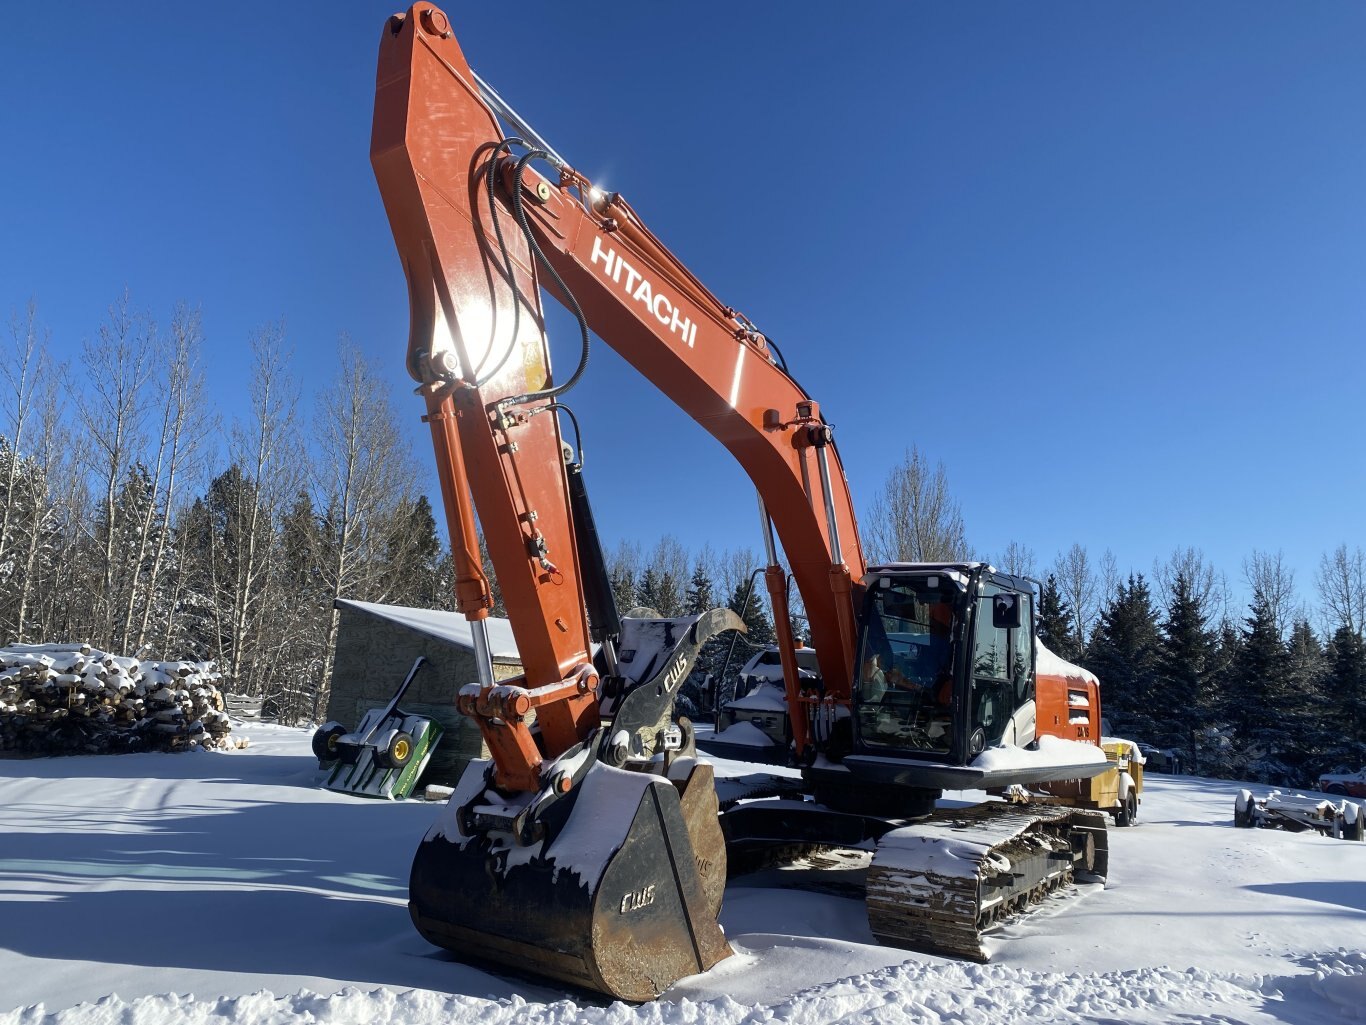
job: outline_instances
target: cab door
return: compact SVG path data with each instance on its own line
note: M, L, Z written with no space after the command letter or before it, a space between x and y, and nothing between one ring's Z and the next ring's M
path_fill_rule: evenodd
M1005 743L1011 746L1023 746L1033 741L1035 736L1034 691L1033 595L985 580L974 603L967 736L967 760L971 761L985 749Z

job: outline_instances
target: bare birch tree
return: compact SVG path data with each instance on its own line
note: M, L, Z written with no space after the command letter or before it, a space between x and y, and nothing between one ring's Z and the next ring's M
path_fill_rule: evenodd
M17 566L13 552L19 540L16 536L17 520L21 514L18 487L19 466L28 437L38 385L49 363L46 349L49 334L38 326L36 303L30 302L23 316L16 314L11 321L11 347L0 365L6 388L2 404L5 419L3 433L9 441L0 470L5 482L3 507L0 511L0 587L12 587L12 577Z
M77 413L87 444L81 446L100 506L95 530L90 539L99 551L97 585L90 588L92 641L114 647L121 592L127 584L119 572L127 565L118 544L123 521L119 492L124 476L144 451L146 410L143 399L153 369L154 329L148 317L134 310L127 292L109 308L107 320L100 328L97 339L84 344L80 379L71 382Z
M1251 556L1242 563L1245 581L1254 595L1260 595L1267 602L1278 638L1284 641L1297 613L1294 580L1294 570L1285 564L1281 551L1274 554L1254 550Z
M1052 570L1060 595L1070 605L1075 636L1084 651L1099 613L1098 581L1095 570L1086 549L1075 542L1068 550L1058 554Z
M155 452L150 455L149 473L153 489L152 501L146 504L136 528L134 564L139 570L127 592L119 637L126 649L141 649L146 642L170 535L169 522L183 477L207 433L212 417L205 400L203 376L199 369L199 348L202 336L199 313L181 305L173 315L168 338L157 341L152 350L164 365Z
M0 585L5 583L5 569L10 563L10 551L19 497L15 490L15 482L19 475L19 460L27 439L26 435L33 412L33 399L46 359L46 332L38 328L38 307L31 301L24 317L14 316L10 322L10 350L0 362L0 374L4 374L4 434L10 441L0 473L5 476L4 507L0 512Z
M1360 546L1350 552L1345 543L1321 557L1316 582L1326 633L1330 633L1344 627L1360 639L1366 634L1366 554Z
M226 653L229 678L242 681L249 692L260 691L262 670L253 657L261 632L261 622L268 609L266 596L278 516L300 485L299 445L294 416L298 401L298 387L290 370L283 325L278 322L261 327L252 337L253 376L250 390L251 420L238 425L233 433L234 464L241 472L230 488L231 513L236 527L222 539L232 549L214 562L228 570L216 583L229 591Z
M49 602L49 611L54 608L67 583L57 578L64 564L63 548L69 537L70 517L65 515L73 506L62 502L62 491L53 484L77 476L70 466L69 434L64 424L60 379L58 374L42 374L35 392L34 421L29 462L33 480L42 484L31 497L26 520L17 532L20 544L11 555L21 568L18 585L12 592L14 603L14 634L20 640L37 640L40 634L56 636L50 615L33 624L31 617L45 596Z
M950 495L946 470L941 462L931 469L928 460L913 446L890 472L882 489L874 499L865 538L872 562L909 561L955 561L967 558L970 553L960 506Z
M1219 599L1218 581L1213 565L1206 561L1202 550L1190 546L1174 548L1165 562L1153 561L1153 577L1157 582L1162 595L1169 597L1178 577L1184 577L1192 598L1207 617L1217 618Z
M1000 559L1000 568L1006 572L1013 575L1034 578L1038 577L1037 566L1037 558L1033 549L1017 541L1012 540L1007 544Z
M717 569L715 575L722 597L727 599L747 583L753 571L764 568L765 558L751 548L739 547L723 551L717 558ZM763 593L763 585L756 585L758 595Z
M403 503L413 501L416 476L408 447L402 438L385 389L354 345L343 337L339 346L339 372L333 384L318 398L315 415L318 455L314 488L322 514L324 555L318 570L326 583L329 608L324 611L325 634L313 713L322 711L330 681L338 621L335 600L344 597L360 597L373 601L385 601L383 555L387 535L386 522Z
M1116 557L1111 549L1107 548L1101 557L1098 573L1099 590L1097 614L1113 597L1117 592L1122 580Z

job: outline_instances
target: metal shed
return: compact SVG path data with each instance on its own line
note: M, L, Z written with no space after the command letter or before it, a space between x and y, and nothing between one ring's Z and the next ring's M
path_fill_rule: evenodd
M461 686L477 680L471 626L462 614L342 599L335 602L340 617L327 718L354 726L368 709L386 705L419 654L431 663L417 677L402 704L407 712L438 720L446 732L424 775L423 782L453 785L469 760L486 754L476 725L458 712L454 702ZM487 621L495 679L504 680L521 674L522 668L509 622L492 616Z

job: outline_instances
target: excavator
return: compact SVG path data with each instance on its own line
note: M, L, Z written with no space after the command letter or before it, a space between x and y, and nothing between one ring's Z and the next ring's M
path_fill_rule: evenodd
M453 553L455 605L472 627L478 675L455 699L477 724L490 757L472 762L414 857L409 911L421 936L459 955L632 1000L652 999L680 978L705 971L732 953L718 921L730 850L875 844L866 887L871 930L882 942L983 960L983 932L1076 876L1106 874L1105 815L1093 809L996 801L936 811L944 789L1010 789L1104 772L1095 681L1048 653L1034 638L1035 583L980 563L867 565L832 429L775 346L744 314L722 302L655 237L621 194L601 190L568 163L470 67L444 11L423 1L385 23L380 45L370 157L409 287L410 327L406 366L425 405ZM594 334L731 452L755 487L799 790L757 786L720 804L712 766L697 756L695 731L674 703L703 643L743 624L728 608L680 619L615 608L584 480L578 421L567 399L585 373ZM482 529L523 663L523 677L495 682L486 638L492 590L481 562L476 524ZM564 305L578 324L580 357L568 376L552 375L542 291ZM799 591L821 671L800 673L789 613L789 583Z

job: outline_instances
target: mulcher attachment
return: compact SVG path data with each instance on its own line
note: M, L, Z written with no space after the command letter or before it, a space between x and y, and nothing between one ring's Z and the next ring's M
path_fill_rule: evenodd
M1040 807L1018 808L1002 804L984 804L965 809L939 812L926 821L892 831L881 838L867 877L867 903L870 928L881 943L980 962L990 960L982 936L1074 879L1102 880L1108 871L1108 848L1105 815L1096 811Z
M368 710L354 731L335 721L325 724L316 731L312 740L312 750L327 774L323 787L337 792L388 799L402 799L410 796L443 732L440 724L435 720L407 713L398 707L419 671L428 661L423 657L418 657L398 690L385 707Z
M445 810L417 850L410 879L410 912L423 937L468 959L558 980L628 1000L650 1000L681 977L707 970L731 952L717 921L725 882L726 862L711 766L697 763L689 723L671 720L672 703L702 644L720 629L743 628L728 609L679 620L623 621L622 677L603 683L615 687L613 720L578 747L542 767L540 793L502 793L493 786L492 764L472 761ZM629 676L632 666L646 679Z

